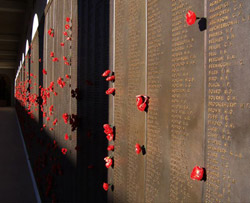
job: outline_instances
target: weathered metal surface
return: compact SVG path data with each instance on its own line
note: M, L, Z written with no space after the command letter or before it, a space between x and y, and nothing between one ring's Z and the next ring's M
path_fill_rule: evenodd
M250 28L249 24L250 20L249 16L250 8L249 2L245 0L235 1L232 0L228 1L208 1L208 19L207 52L208 62L206 73L207 84L207 92L206 99L208 104L206 109L207 113L206 122L207 125L206 154L207 181L205 185L204 196L205 202L250 202L250 197L248 193L250 186L249 178L250 157L250 152L249 148L250 142L250 135L249 122L250 118L249 105L250 96L249 91L250 86L249 79L250 75L249 68L250 61L249 56L250 48L250 38L249 36Z
M147 123L147 155L146 180L145 184L146 188L146 202L162 202L166 201L173 202L200 202L202 197L202 182L195 182L190 179L190 175L192 170L195 165L203 166L204 113L204 61L203 57L204 49L204 33L200 31L197 23L192 26L187 26L185 19L185 15L189 9L194 10L199 17L204 15L203 9L204 5L202 1L187 1L178 0L174 1L148 1L147 26L148 35L147 42L147 72L148 78L147 82L148 94L150 98L150 102Z
M114 187L114 202L144 202L144 156L141 154L137 155L135 152L135 144L145 145L145 119L146 113L138 110L136 106L136 95L145 94L145 61L146 19L145 0L131 0L127 1L119 0L115 2L115 59L114 68L116 79L114 86L116 89L114 103L114 124L116 128L115 145L114 160L115 160L113 181Z
M146 75L147 94L150 98L150 102L146 128L147 152L145 170L145 202L163 202L167 200L171 202L191 201L222 202L230 201L234 202L249 201L249 197L243 188L249 188L247 173L249 153L248 147L249 143L249 133L247 121L249 120L248 103L249 97L247 93L249 88L248 78L249 74L245 67L249 64L248 50L249 44L249 7L246 1L211 1L205 6L206 1L191 1L187 2L179 0L170 2L169 1L147 1L147 54ZM121 68L127 65L129 61L126 51L126 45L130 42L126 37L120 38L116 37L115 49L117 47L115 58L120 63L115 66L117 75L121 74L124 84L128 85L127 81L131 76ZM126 3L116 2L115 17L117 23L115 35L126 35L126 28L129 21L124 20L120 16L127 18L128 7ZM191 26L186 25L184 16L189 9L194 10L198 17L205 17L205 13L208 13L208 31L201 31L202 21L197 22ZM207 181L203 182L194 181L190 180L190 173L195 165L205 166L207 170ZM122 178L114 176L114 182L120 183L121 178L126 179L129 174L126 169L128 164L124 160L123 168L114 169L121 172ZM127 114L128 103L124 102L126 109L123 114L115 108L115 116L118 112L124 116L115 118L114 122L129 123L124 114ZM126 101L127 91L125 87L116 100ZM124 132L129 134L123 139L126 146L130 132L124 128ZM123 153L130 159L128 152L123 149ZM129 192L118 185L118 190ZM119 46L124 48L120 51ZM124 195L123 201L127 200ZM124 57L118 58L121 54Z
M65 0L53 0L48 9L45 18L45 28L44 33L45 37L44 46L44 68L48 71L47 75L44 75L44 82L43 87L49 87L51 82L54 82L54 90L58 95L54 95L51 91L51 95L46 106L47 114L49 113L49 108L52 104L54 106L52 115L47 115L51 118L49 122L45 120L43 122L47 124L46 132L49 136L51 140L56 140L60 148L67 148L69 153L66 156L61 163L64 175L62 176L55 177L55 180L60 187L56 186L53 188L58 197L58 201L64 201L68 202L72 201L76 201L76 183L75 179L76 157L76 132L72 131L71 124L65 124L62 118L63 113L67 113L68 115L77 114L76 107L76 98L73 98L71 94L71 90L76 89L77 79L77 72L76 57L77 45L75 45L77 41L77 14L75 6L76 0L67 1ZM60 77L66 84L62 89L57 82ZM54 29L54 37L48 36L48 31L50 28ZM49 56L52 51L55 58L58 58L59 62L52 62L53 57ZM69 140L65 140L65 136L66 132L70 138ZM55 125L52 124L55 119L58 119L58 123ZM65 24L69 24L70 28L66 29ZM70 18L70 22L66 22L67 17ZM62 33L67 31L67 36ZM72 38L67 41L67 37ZM65 64L65 60L70 64ZM66 74L70 76L66 79ZM51 132L49 128L54 128ZM64 46L59 45L63 42Z
M34 38L31 45L31 54L30 59L31 57L30 64L30 73L34 74L33 75L30 79L31 79L31 85L30 90L32 95L33 94L39 95L39 56L38 47L39 49L38 42L38 32L34 37ZM34 118L39 124L39 105L37 104L33 106L31 110L33 111Z

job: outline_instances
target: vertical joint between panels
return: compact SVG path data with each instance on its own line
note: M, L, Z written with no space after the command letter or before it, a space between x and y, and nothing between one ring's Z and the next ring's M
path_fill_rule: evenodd
M204 79L204 97L205 99L206 98L207 92L207 57L207 30L205 30L204 35L204 77L203 75ZM207 110L207 101L204 99L204 121L203 126L204 124L203 141L203 147L204 167L206 167L206 128L207 128L206 124ZM204 0L204 17L207 18L208 13L207 0ZM204 197L205 191L205 184L203 184L202 187L202 192L201 196L202 198L202 202L206 201L205 200L205 195Z
M112 35L112 41L113 39L112 46L112 67L113 65L112 69L114 73L115 71L115 5L116 7L115 2L115 0L112 0L113 2L112 1L113 5L113 20L112 25L113 23L112 28L113 26ZM112 120L114 126L115 124L115 100L113 96L112 98ZM115 84L113 82L113 88L115 88Z
M147 68L147 0L145 0L145 95L148 95L147 86L147 73L148 75ZM144 193L145 195L146 193L146 172L147 164L146 159L145 157L144 164L145 164L144 171ZM145 147L147 151L147 112L145 115ZM146 203L146 199L144 194L144 203L145 201Z
M69 103L70 107L70 114L72 114L72 108L74 112L75 111L74 113L78 114L77 109L78 108L77 104L73 106L77 107L73 109L72 107L73 107L71 96L69 100L70 104ZM71 76L74 74L72 70L72 55L73 57L73 61L74 59L75 61L74 57L77 57L75 56L73 56L73 55L72 50L71 48L70 50L71 62L71 66L69 71ZM73 19L73 3L71 0L71 5L70 3L71 9L70 18ZM78 82L77 79L78 77L77 72L76 77L76 82L77 80L76 84L75 82L76 86L73 87L76 88L77 88L78 84L77 84ZM72 48L72 41L70 41L70 45ZM72 90L72 86L70 86L70 91ZM71 30L71 36L73 31L74 30ZM64 14L66 13L65 11L65 7L64 9ZM65 14L64 17L66 17ZM65 6L65 4L63 5ZM73 62L74 64L74 61Z

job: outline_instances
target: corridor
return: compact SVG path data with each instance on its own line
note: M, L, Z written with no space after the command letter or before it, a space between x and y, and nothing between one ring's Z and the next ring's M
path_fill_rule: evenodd
M2 107L0 110L0 130L1 134L0 149L0 203L18 203L22 202L25 203L29 203L40 202L38 194L34 188L36 188L36 185L31 175L29 165L27 161L27 155L22 138L19 125L17 121L17 118L15 109L10 107Z

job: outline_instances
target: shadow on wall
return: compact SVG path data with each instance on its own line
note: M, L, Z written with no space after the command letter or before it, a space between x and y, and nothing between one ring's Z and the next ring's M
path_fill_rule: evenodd
M11 105L11 83L10 78L6 75L2 75L1 73L0 78L0 107L12 106Z
M73 192L75 176L75 167L67 157L67 155L64 155L61 151L61 147L56 141L51 138L50 132L45 130L41 131L41 127L38 122L31 118L26 109L20 105L19 101L16 101L16 108L20 124L24 138L29 157L33 171L38 187L42 202L62 202L70 202L74 200Z
M96 125L96 134L92 134L91 136L80 133L77 135L83 138L78 140L77 147L68 148L66 153L63 153L63 144L51 135L50 129L46 129L41 130L42 125L32 117L24 107L23 108L17 100L16 103L16 108L19 120L32 168L35 177L42 202L103 202L103 203L107 202L107 192L102 189L102 183L107 181L107 171L103 157L105 157L107 153L107 143L103 134L103 132L99 134L97 132L103 131L102 126L98 127ZM78 159L77 165L70 159L71 153L75 154L75 149L78 157L82 157L83 161ZM79 128L77 132L83 132L83 129ZM93 154L91 149L95 149ZM90 127L95 124L92 123ZM90 157L87 160L86 157Z
M78 11L79 15L78 22L78 73L77 80L80 98L77 102L77 113L81 118L78 130L77 145L81 148L80 153L77 154L77 160L78 166L77 171L78 183L77 201L85 199L85 202L107 202L107 195L102 186L103 182L107 182L107 170L104 165L105 164L104 159L107 155L107 148L108 142L104 133L103 132L103 124L108 123L108 115L109 111L108 104L108 100L109 96L104 93L108 88L108 83L101 75L109 67L109 0L83 0L85 1L78 0Z
M79 119L79 126L77 129L77 141L76 146L70 146L66 154L61 153L63 147L57 139L63 136L58 134L52 136L48 128L41 130L43 126L43 116L41 110L39 112L39 121L31 118L31 114L16 100L16 107L25 141L33 170L41 197L42 202L100 202L104 203L107 202L107 193L103 188L103 182L107 182L107 170L104 159L107 155L107 148L108 142L103 131L103 124L108 123L108 100L109 96L104 93L108 88L108 83L101 75L108 68L109 62L109 1L89 0L79 1L79 19L78 48L78 58L77 87L79 91L79 97L77 101L77 115ZM39 58L43 59L43 34L39 38ZM43 76L42 72L43 64L39 63L39 85L43 86ZM69 158L69 156L76 153L77 159L76 163ZM44 22L39 25L39 33L43 33Z

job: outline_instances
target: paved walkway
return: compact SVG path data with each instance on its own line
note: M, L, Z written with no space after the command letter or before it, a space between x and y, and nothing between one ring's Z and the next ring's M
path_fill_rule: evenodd
M5 108L0 108L0 203L34 203L39 202L39 198L37 201L36 194L35 185L30 172L23 143L21 136L20 129L17 120L16 113L14 108L7 107Z

